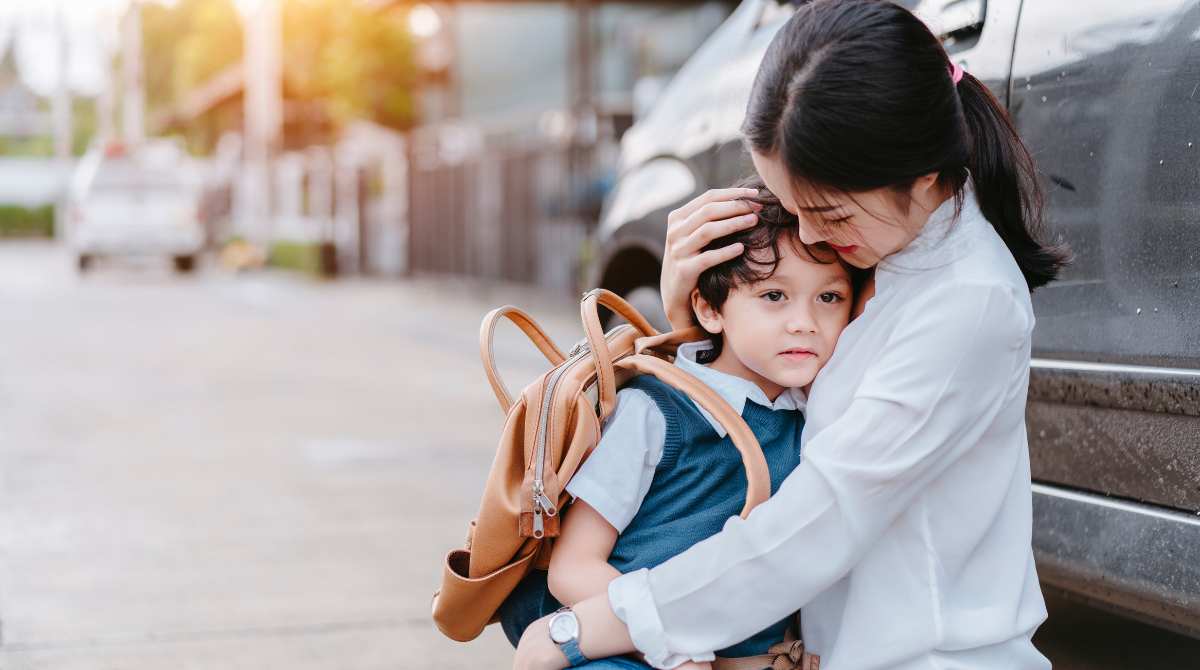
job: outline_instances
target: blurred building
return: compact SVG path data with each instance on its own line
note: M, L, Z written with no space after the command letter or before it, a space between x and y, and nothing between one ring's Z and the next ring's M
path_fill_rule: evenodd
M618 144L623 133L652 103L674 73L731 12L731 2L564 3L480 3L441 5L443 23L453 55L445 75L424 90L425 124L409 134L408 200L401 206L404 248L389 268L404 273L443 273L536 283L570 292L578 288L580 266L588 254L588 238L615 177Z

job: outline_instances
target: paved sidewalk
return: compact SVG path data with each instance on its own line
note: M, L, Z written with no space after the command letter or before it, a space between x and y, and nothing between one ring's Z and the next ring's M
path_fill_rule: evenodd
M429 282L318 282L287 275L175 277L160 267L104 267L80 281L70 270L69 259L49 245L0 244L0 659L4 670L243 668L249 669L508 668L512 652L496 629L469 645L452 644L434 631L427 612L444 551L459 545L476 506L502 418L478 363L477 327L484 311L506 301L528 306L564 341L576 335L574 302L511 288ZM532 378L542 367L536 350L520 342L513 328L502 333L497 351L514 386Z

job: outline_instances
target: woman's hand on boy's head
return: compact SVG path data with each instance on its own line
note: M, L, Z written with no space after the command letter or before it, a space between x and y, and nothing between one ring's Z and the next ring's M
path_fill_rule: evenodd
M756 189L731 188L710 190L668 215L668 226L660 287L666 314L673 327L678 329L692 326L690 295L703 271L740 255L743 250L740 243L704 252L704 247L714 240L755 225L761 206L743 199L757 195Z

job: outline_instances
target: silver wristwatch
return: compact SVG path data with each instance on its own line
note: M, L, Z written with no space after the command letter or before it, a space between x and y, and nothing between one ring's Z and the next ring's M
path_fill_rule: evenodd
M579 647L579 640L580 628L577 616L569 607L563 607L556 611L549 620L549 634L551 639L559 648L567 659L571 667L576 667L590 661L587 657L582 654Z

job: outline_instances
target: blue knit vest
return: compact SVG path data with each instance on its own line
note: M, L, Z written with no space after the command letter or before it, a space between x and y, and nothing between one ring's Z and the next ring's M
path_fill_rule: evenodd
M730 438L720 436L688 396L649 374L637 377L624 387L642 390L655 402L665 418L666 432L662 457L658 464L649 489L637 513L619 536L608 562L622 573L656 566L721 530L726 520L740 513L746 499L747 479L740 454ZM804 420L800 410L771 410L747 399L742 416L762 446L770 473L772 496L800 460L800 438ZM717 652L718 657L740 657L764 654L771 645L783 640L790 616L742 642Z

